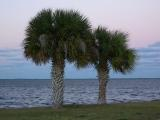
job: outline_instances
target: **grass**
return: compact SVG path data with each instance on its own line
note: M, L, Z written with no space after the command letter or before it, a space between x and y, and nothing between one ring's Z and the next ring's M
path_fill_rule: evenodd
M133 103L119 104L99 105L66 105L62 108L57 110L53 110L53 109L48 107L40 108L34 108L14 109L0 109L0 120L160 120L160 102L144 102L142 103Z

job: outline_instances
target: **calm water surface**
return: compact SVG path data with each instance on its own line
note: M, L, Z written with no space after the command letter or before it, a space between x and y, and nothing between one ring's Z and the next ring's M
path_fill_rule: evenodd
M49 80L0 80L0 108L7 108L12 107L14 108L29 107L50 106L52 102L51 99L52 92L51 91L51 81ZM160 100L160 79L123 79L118 79L116 80L110 80L107 87L107 99L108 103L130 102L139 101L145 101ZM65 80L65 83L64 104L94 104L97 102L98 90L98 80Z

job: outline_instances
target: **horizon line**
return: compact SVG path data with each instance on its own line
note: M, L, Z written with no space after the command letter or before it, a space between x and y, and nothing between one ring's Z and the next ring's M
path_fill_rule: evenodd
M14 79L8 78L4 78L6 79L0 78L0 80L52 80L48 78L12 78ZM98 80L98 78L66 78L63 80ZM145 78L108 78L112 80L117 79L160 79L160 78L147 78L143 77Z

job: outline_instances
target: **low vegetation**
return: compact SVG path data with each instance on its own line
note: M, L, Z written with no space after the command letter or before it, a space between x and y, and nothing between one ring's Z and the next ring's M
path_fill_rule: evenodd
M64 108L58 109L53 109L48 107L40 108L33 108L13 109L0 109L0 120L160 120L160 102L144 102L142 103L134 103L118 104L98 105L66 105L62 107Z

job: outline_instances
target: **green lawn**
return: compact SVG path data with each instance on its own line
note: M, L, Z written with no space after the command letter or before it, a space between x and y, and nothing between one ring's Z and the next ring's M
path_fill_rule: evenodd
M0 109L0 120L160 120L160 102L145 102L143 103L133 103L119 104L99 105L67 105L62 108L57 110L53 110L52 108L39 108L11 109Z

